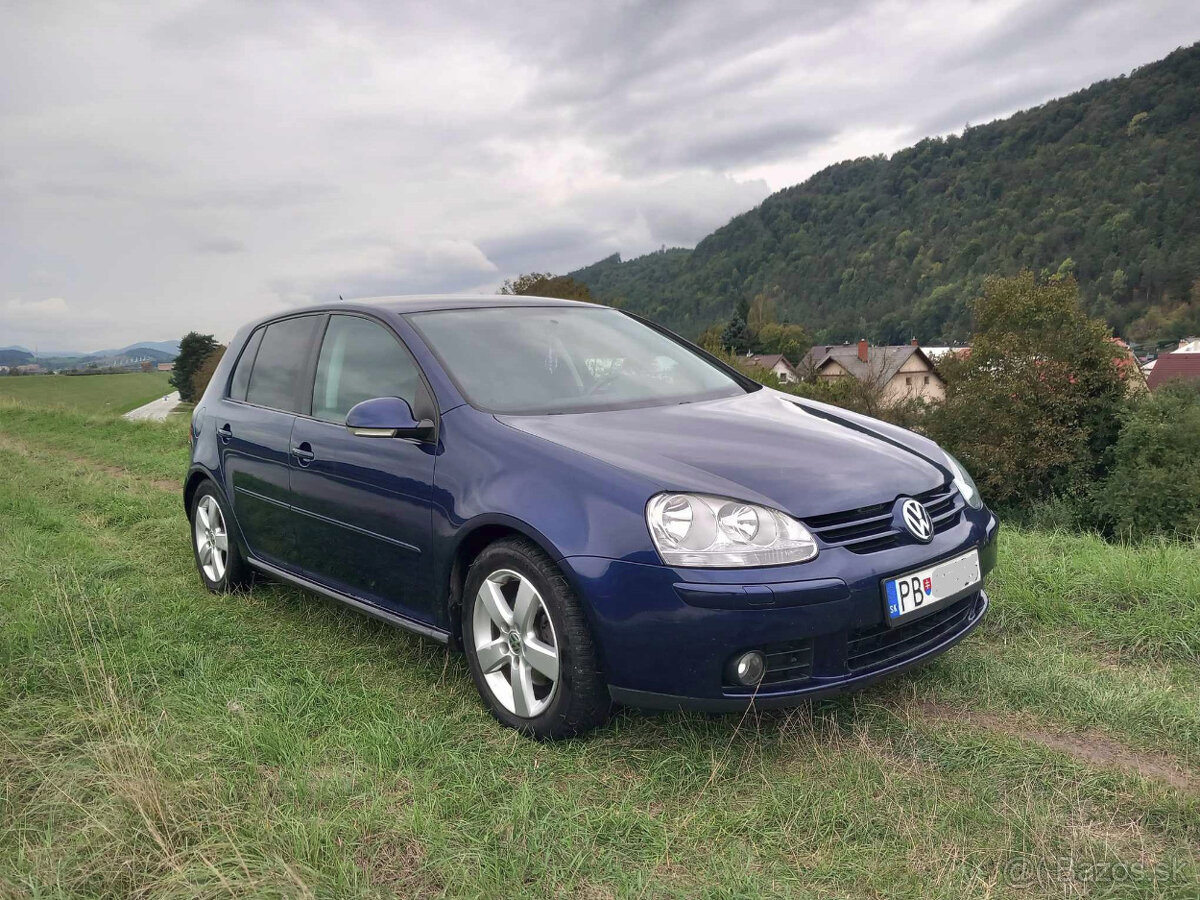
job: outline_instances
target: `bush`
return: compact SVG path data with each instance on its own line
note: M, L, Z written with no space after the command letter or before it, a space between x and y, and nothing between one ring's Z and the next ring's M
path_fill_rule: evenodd
M1087 497L1095 480L1105 474L1118 431L1125 390L1116 363L1117 348L1110 342L1108 328L1099 320L1089 318L1080 308L1077 285L1069 276L1040 281L1029 271L1014 277L989 279L975 309L977 328L969 358L944 360L940 367L947 382L946 401L926 418L925 431L963 461L974 476L989 504L1003 508L1026 507L1055 498Z
M1112 468L1094 495L1093 506L1098 523L1110 534L1127 538L1142 538L1155 535L1195 537L1200 530L1200 384L1175 381L1136 402L1116 444Z

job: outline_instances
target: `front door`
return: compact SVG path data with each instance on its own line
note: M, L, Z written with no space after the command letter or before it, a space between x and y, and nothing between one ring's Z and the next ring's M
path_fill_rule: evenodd
M363 400L387 396L402 397L420 415L432 417L431 400L410 354L388 326L364 316L339 314L330 316L317 362L311 402L311 417L298 416L291 434L292 458L291 489L299 564L306 577L422 622L438 622L439 611L430 582L431 504L436 446L408 439L359 437L351 434L343 425L349 409Z

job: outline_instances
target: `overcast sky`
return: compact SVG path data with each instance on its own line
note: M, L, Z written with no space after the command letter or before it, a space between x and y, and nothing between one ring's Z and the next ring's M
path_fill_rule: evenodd
M824 2L402 2L394 0L101 3L0 0L0 345L79 350L174 338L193 328L226 339L252 316L310 302L393 293L492 290L506 277L532 270L567 271L618 251L627 259L665 245L688 245L778 190L839 159L897 150L927 135L958 131L1130 70L1200 38L1200 5L1192 0L1064 0L917 3L840 0Z

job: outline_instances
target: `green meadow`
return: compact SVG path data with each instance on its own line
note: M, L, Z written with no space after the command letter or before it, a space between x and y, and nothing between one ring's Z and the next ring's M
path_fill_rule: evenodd
M0 897L911 897L1197 897L1200 891L1200 545L1113 546L1089 535L1006 530L989 592L994 606L980 631L929 666L850 696L778 712L720 716L622 711L586 739L548 745L530 742L495 724L476 695L463 661L436 645L290 587L263 582L248 593L219 598L204 591L194 570L179 486L187 461L186 424L126 423L113 415L166 392L165 375L0 378L0 448Z
M172 392L169 372L131 373L95 375L72 375L0 376L0 400L10 400L33 406L58 407L89 414L121 414Z

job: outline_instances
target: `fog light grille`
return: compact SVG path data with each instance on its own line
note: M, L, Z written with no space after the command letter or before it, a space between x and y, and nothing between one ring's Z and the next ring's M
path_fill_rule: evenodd
M764 654L766 665L766 673L757 687L757 691L761 693L793 687L807 681L811 675L813 651L812 639L805 639L796 641L777 643L749 649L757 649ZM725 687L727 692L755 693L756 687L748 687L727 681Z

